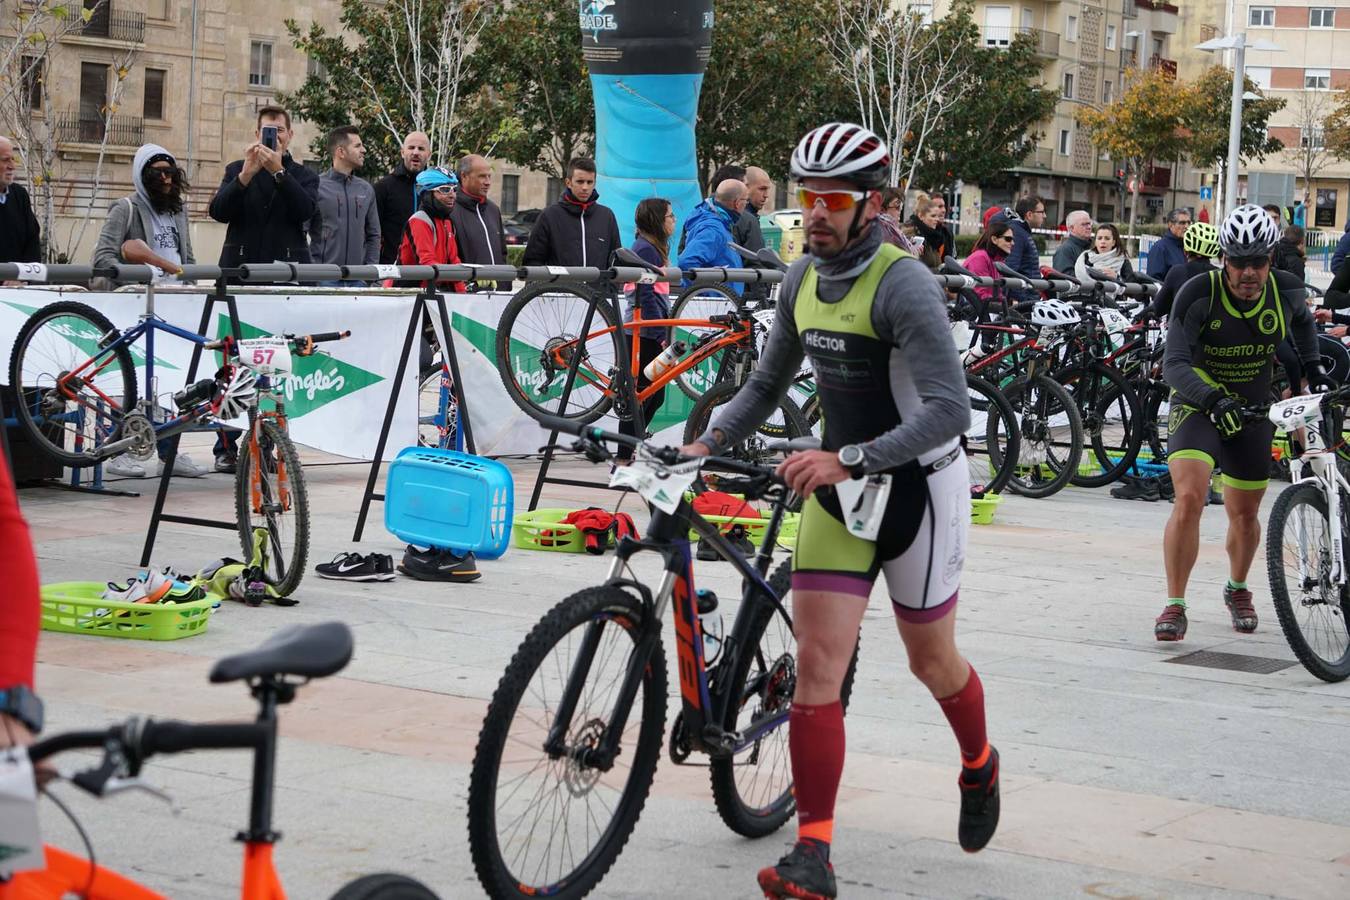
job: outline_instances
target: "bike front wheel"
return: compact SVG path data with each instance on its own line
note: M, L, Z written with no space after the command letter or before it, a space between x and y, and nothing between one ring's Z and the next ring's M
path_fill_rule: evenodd
M1332 581L1332 541L1342 539L1331 528L1326 500L1320 486L1313 482L1302 482L1286 488L1277 499L1271 512L1267 534L1267 560L1272 599L1282 629L1293 652L1308 671L1324 681L1338 682L1350 677L1350 629L1347 624L1350 608L1341 587Z
M979 376L967 373L965 377L972 411L970 427L966 430L964 448L972 490L982 490L986 494L997 494L1005 488L1012 477L1018 461L1021 439L1016 413L1000 390Z
M497 368L507 393L520 409L537 420L542 415L557 416L588 424L603 415L612 405L619 357L613 307L606 297L593 298L587 291L543 283L528 286L515 294L502 313L496 336ZM577 362L576 375L565 408L558 409L573 359ZM589 307L594 301L595 309L588 335L579 335Z
M650 790L662 744L666 702L666 662L658 634L649 653L640 653L644 637L653 626L641 601L619 588L604 586L582 590L558 604L536 625L514 655L493 696L481 730L471 772L468 803L470 852L480 883L494 900L545 896L569 900L585 896L609 870L632 832ZM642 673L612 764L592 759L613 725L620 686L636 665ZM559 708L573 678L574 708L566 724L558 721ZM552 747L548 743L555 728L565 728Z
M1083 424L1076 405L1066 389L1046 375L1037 375L1029 379L1025 376L1018 377L1004 389L1004 394L1017 415L1021 434L1020 456L1009 485L1014 491L1025 496L1039 498L1051 496L1067 485L1076 473L1081 457L1083 445Z
M343 886L330 900L438 900L438 896L419 881L405 876L391 873L379 873L361 877Z
M240 448L236 473L236 503L238 527L245 560L252 561L258 542L262 544L262 564L266 579L280 595L288 596L296 590L304 574L309 546L309 522L306 486L298 454L287 433L273 419L265 418L258 425L257 440L246 434Z
M752 839L769 835L786 823L796 812L790 755L788 718L796 685L797 653L792 623L784 611L790 602L791 563L784 559L768 582L784 603L782 609L763 600L749 632L735 670L714 674L729 676L730 680L721 690L735 691L722 724L725 731L756 737L730 755L713 758L710 763L711 788L719 815L733 832ZM856 644L841 690L841 704L847 709L857 665L858 649Z

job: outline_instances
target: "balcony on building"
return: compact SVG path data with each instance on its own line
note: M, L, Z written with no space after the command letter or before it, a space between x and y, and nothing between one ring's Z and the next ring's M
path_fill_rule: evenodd
M117 115L108 123L102 116L76 111L63 111L55 116L55 135L57 143L61 145L79 144L96 145L104 144L105 133L107 146L117 148L138 148L144 141L144 127L142 118Z
M83 24L78 33L80 36L105 39L121 42L139 44L144 43L145 25L145 17L143 13L115 8L110 0L84 0L83 8L92 11L89 20Z
M1148 68L1153 71L1157 71L1163 74L1166 79L1170 81L1175 81L1177 77L1178 66L1176 60L1163 57L1157 55L1149 56Z
M984 46L991 48L1006 48L1021 35L1031 41L1037 55L1049 58L1057 58L1059 54L1060 34L1027 26L984 26L982 32Z

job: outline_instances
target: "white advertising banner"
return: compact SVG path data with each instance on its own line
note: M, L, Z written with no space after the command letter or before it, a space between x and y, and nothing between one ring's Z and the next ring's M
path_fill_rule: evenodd
M235 294L243 337L351 330L351 338L321 345L322 353L294 360L294 370L283 383L291 434L297 443L348 458L368 459L373 456L415 297L408 295L300 293ZM133 326L144 311L144 295L138 292L60 292L32 289L0 289L0 360L4 381L9 381L9 361L15 338L27 317L42 306L62 300L74 300L97 309L121 330ZM148 348L143 339L132 348L141 396L152 390L162 406L172 407L171 395L184 387L194 344L170 333L154 333L155 386L147 386L144 362ZM417 352L415 346L399 396L385 457L391 460L401 448L417 442ZM156 292L156 314L165 321L195 334L200 322L205 294ZM225 304L216 303L206 333L213 339L230 332ZM220 363L215 353L204 356L198 367L197 379L210 377ZM92 345L99 335L72 335L72 343Z

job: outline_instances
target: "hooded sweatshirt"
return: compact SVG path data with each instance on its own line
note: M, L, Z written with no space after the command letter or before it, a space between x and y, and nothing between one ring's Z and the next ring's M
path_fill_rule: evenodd
M177 167L177 160L164 148L156 144L146 144L138 149L133 159L131 179L136 192L113 203L96 245L93 263L96 268L126 262L121 256L121 246L126 240L142 239L155 254L170 262L185 265L195 263L191 242L185 202L177 213L157 211L143 180L143 168L154 157L165 157ZM179 279L170 276L160 280L175 282Z
M686 221L684 230L685 242L679 256L678 265L685 269L714 267L741 268L746 266L741 257L729 247L733 239L732 228L739 214L723 206L710 198L695 208ZM741 283L730 283L730 287L738 294L743 294L745 285Z
M577 201L570 190L565 190L559 201L544 210L531 230L523 257L523 266L542 265L608 267L614 252L621 246L618 225L612 210L599 204L599 191L593 192L587 202Z

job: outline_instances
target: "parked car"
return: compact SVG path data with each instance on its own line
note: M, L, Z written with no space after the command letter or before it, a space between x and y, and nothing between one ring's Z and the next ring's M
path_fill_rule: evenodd
M508 246L522 246L527 243L531 228L531 226L522 224L512 221L507 221L502 224L505 232L505 241Z

